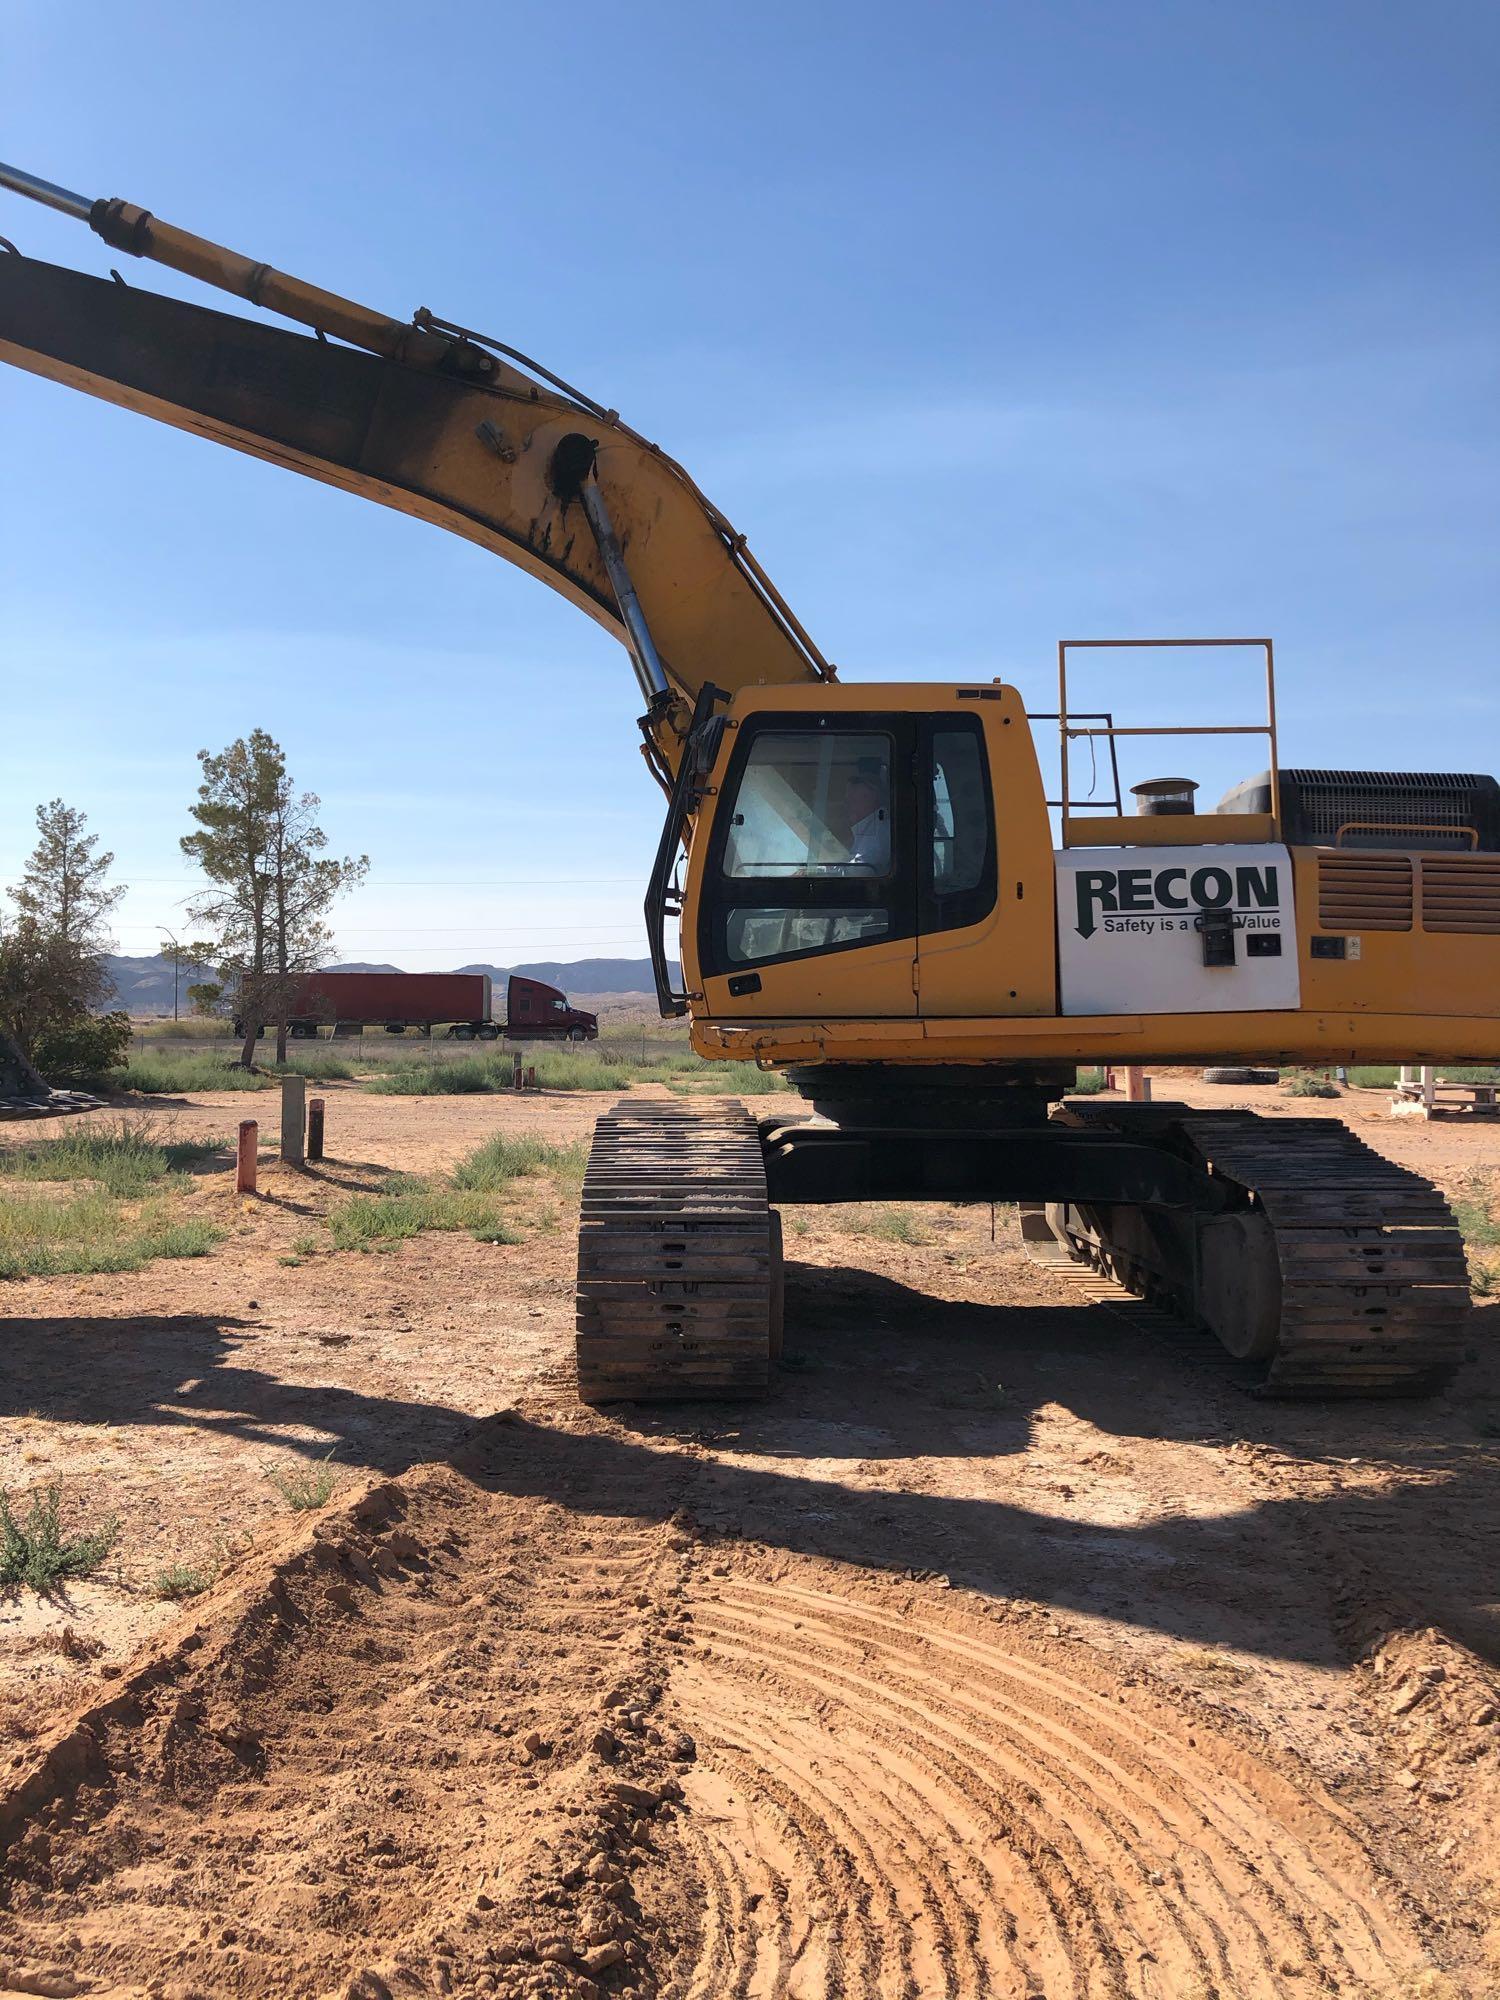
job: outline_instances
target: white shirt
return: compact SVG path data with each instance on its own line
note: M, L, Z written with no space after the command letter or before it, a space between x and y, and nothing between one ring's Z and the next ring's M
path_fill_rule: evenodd
M891 846L889 825L883 809L878 809L852 824L849 859L846 865L849 870L862 870L876 876L883 876L890 870Z

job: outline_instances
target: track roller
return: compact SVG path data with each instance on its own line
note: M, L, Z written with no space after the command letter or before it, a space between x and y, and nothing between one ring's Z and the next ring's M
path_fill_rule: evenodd
M1233 1186L1234 1198L1224 1215L1195 1216L1130 1206L1031 1205L1022 1214L1023 1237L1037 1262L1081 1264L1215 1334L1267 1394L1292 1398L1419 1396L1434 1393L1450 1380L1462 1357L1470 1310L1466 1260L1459 1232L1443 1195L1422 1177L1387 1160L1333 1119L1260 1119L1251 1113L1201 1113L1179 1106L1074 1106L1064 1117L1155 1143Z

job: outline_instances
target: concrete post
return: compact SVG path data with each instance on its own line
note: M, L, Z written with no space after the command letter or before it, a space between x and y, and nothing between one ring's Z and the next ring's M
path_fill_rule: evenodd
M298 1074L282 1077L281 1095L280 1157L284 1163L301 1166L305 1158L306 1079Z

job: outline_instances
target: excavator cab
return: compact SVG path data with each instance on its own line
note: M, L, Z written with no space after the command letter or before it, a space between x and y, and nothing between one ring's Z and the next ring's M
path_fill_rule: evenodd
M869 1023L874 1041L910 1041L927 1015L1051 1012L1055 1001L1051 839L1038 763L1018 692L1005 686L835 685L815 689L747 690L732 703L696 811L682 914L683 959L695 1025L749 1021Z

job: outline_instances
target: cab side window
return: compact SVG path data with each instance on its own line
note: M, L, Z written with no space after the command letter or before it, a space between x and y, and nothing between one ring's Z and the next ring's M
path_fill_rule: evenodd
M961 724L933 723L928 731L930 784L929 825L924 865L922 930L926 932L957 928L980 920L994 906L996 891L994 816L984 743L978 725L965 719Z

